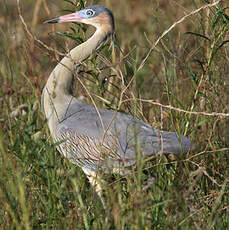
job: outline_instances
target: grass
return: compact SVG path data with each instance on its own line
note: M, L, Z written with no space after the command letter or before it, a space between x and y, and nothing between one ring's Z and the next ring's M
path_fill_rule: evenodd
M99 52L88 60L82 68L79 77L90 93L98 107L120 110L138 117L158 128L174 131L188 136L195 145L195 149L187 155L182 154L170 162L166 157L159 157L150 161L138 163L138 169L130 175L122 177L116 175L108 176L104 192L109 210L105 212L97 196L89 184L83 172L58 153L51 138L39 104L42 89L49 74L60 58L59 54L46 49L25 31L17 12L17 8L14 1L2 1L0 11L0 44L1 48L0 63L0 229L7 229L218 229L229 229L229 172L228 168L229 158L228 108L229 96L229 33L229 4L225 1L212 7L206 8L186 18L178 24L179 19L209 3L209 1L151 1L139 0L113 1L106 1L106 6L113 10L116 20L116 33L122 53L116 44L112 49L109 43ZM83 41L93 32L91 28L80 25L59 25L54 28L41 23L46 19L62 13L66 9L74 10L82 7L87 1L74 1L71 5L68 0L58 3L51 1L21 1L22 15L29 29L36 37L55 50L65 53L67 49ZM84 88L77 81L74 90L75 96L84 96L83 100L87 103L92 104L91 100ZM155 179L151 187L146 188L146 180L152 173ZM154 42L175 23L175 27L165 34L155 48ZM65 33L78 39L74 40L66 37ZM177 108L190 112L180 112ZM104 4L98 1L91 1L95 3ZM223 113L217 115L212 112Z

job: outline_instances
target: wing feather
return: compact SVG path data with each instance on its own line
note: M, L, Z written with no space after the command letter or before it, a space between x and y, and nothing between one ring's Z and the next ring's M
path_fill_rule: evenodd
M87 166L95 170L99 168L99 169L112 168L116 166L120 167L123 161L122 157L118 151L118 140L114 136L110 136L102 142L95 137L88 136L80 134L80 135L75 132L69 128L62 128L59 132L59 136L55 139L60 143L58 147L59 151L64 154L68 158L69 158L71 162L80 166Z
M81 166L88 167L95 170L101 168L127 167L136 163L136 156L138 150L140 148L142 157L152 156L162 152L165 153L173 153L186 152L190 150L191 144L190 140L183 136L178 137L178 136L175 132L159 131L148 124L129 115L107 110L98 109L100 116L95 108L78 102L75 106L73 105L57 125L56 136L56 140L59 141L66 140L59 145L59 150L74 163Z

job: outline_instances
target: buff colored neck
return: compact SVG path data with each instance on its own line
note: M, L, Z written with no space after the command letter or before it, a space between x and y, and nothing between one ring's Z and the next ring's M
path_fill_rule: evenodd
M83 43L71 50L69 54L61 60L61 61L55 68L50 75L45 86L43 90L42 96L42 100L43 108L45 115L48 120L52 119L52 122L56 122L60 116L61 117L65 113L66 109L69 105L70 101L75 100L73 101L77 100L71 96L71 87L73 78L73 74L76 66L90 56L95 49L99 46L104 39L106 35L103 30L97 29L93 36Z

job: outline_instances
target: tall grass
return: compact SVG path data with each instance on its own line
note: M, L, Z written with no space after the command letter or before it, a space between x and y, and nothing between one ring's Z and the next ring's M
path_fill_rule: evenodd
M84 102L92 104L89 92L98 107L118 110L134 115L158 128L174 131L188 136L195 145L194 150L187 155L182 154L174 159L168 159L164 156L145 162L138 161L137 170L126 176L108 175L104 191L108 210L104 211L100 201L81 170L57 152L51 138L39 104L41 91L50 72L61 57L56 50L64 54L70 48L87 39L93 30L82 25L71 24L52 27L41 24L44 20L62 13L66 10L78 10L88 4L86 1L64 1L60 3L45 1L21 1L22 15L29 29L37 38L29 36L18 15L16 3L12 1L4 1L0 3L0 35L1 52L0 57L0 194L0 229L7 229L218 229L227 229L229 225L229 198L228 194L229 182L229 172L228 168L229 158L228 106L229 102L229 56L228 37L229 23L228 2L224 1L214 6L202 9L186 18L186 15L211 2L209 1L151 1L139 0L113 1L106 1L107 6L113 10L116 20L116 39L113 45L109 43L86 62L78 76L88 91L75 78L74 96L83 96ZM164 32L168 30L155 48L154 43ZM35 40L38 39L52 48L48 50ZM145 182L152 178L152 185ZM103 4L100 0L91 2ZM185 17L179 24L178 20Z

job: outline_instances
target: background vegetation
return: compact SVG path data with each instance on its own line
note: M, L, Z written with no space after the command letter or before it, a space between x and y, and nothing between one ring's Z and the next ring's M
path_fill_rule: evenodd
M202 0L187 1L183 0L130 0L84 1L20 0L21 11L28 31L19 16L16 1L4 0L0 2L0 117L0 229L224 229L229 229L229 172L228 168L229 158L229 45L229 1L222 1L214 6L194 11L214 1ZM85 40L94 30L83 25L67 24L54 26L41 24L46 19L80 9L84 6L96 3L106 6L114 11L116 27L116 39L112 47L109 43L86 62L82 68L79 77L93 97L98 107L117 109L134 115L157 127L187 135L196 147L187 155L181 155L169 161L164 157L157 158L140 166L155 176L152 186L146 186L147 175L139 170L124 178L116 176L110 178L104 192L109 210L104 211L100 201L80 169L71 164L56 151L40 108L41 91L50 73L61 57L57 51L64 53L69 49ZM76 79L74 94L87 103L92 104L88 94ZM171 30L154 46L156 40L170 27ZM45 48L37 39L46 44L50 49ZM179 111L175 107L189 112ZM191 12L190 17L184 17Z

